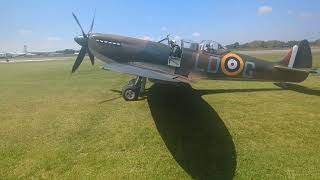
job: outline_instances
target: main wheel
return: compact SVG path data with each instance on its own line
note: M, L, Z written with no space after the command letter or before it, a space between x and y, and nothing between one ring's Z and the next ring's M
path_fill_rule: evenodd
M122 94L123 98L127 101L133 101L138 99L139 93L139 89L131 85L129 85L125 86L122 90Z

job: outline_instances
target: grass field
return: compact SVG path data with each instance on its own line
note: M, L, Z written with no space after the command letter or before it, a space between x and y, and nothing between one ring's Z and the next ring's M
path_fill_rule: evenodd
M320 77L310 76L305 82L283 89L271 83L254 82L200 81L194 84L192 88L177 88L148 84L149 90L146 97L136 102L125 102L120 96L118 91L132 78L128 75L100 70L99 64L91 68L88 61L84 62L77 73L71 76L70 71L73 61L62 61L16 63L0 64L0 179L34 178L39 179L65 178L72 179L189 179L320 179ZM256 56L270 59L279 59L280 54L260 54ZM320 53L314 54L315 67L320 67Z

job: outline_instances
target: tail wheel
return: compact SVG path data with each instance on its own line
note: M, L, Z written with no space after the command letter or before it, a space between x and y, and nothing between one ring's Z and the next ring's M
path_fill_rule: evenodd
M131 85L129 85L125 86L122 90L122 94L123 98L127 101L133 101L138 99L139 93L139 88L137 88Z

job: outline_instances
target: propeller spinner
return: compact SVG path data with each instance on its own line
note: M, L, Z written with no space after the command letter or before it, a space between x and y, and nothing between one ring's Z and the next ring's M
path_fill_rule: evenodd
M74 13L72 13L73 16L75 20L79 26L81 30L82 34L82 36L78 36L74 38L75 42L76 42L81 46L81 50L80 51L72 68L72 73L74 73L78 68L82 62L84 58L86 53L88 53L90 60L93 66L94 64L94 56L90 51L88 45L89 34L91 33L94 25L95 15L96 14L94 14L92 22L88 33L86 34L83 29L78 19Z

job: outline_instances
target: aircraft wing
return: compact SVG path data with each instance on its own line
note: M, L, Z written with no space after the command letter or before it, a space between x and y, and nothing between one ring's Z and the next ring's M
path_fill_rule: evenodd
M102 68L106 70L110 70L119 72L148 78L157 80L170 82L177 83L181 82L186 83L190 83L188 79L179 75L169 74L165 72L155 70L146 68L147 67L139 67L131 64L111 63L103 66Z

